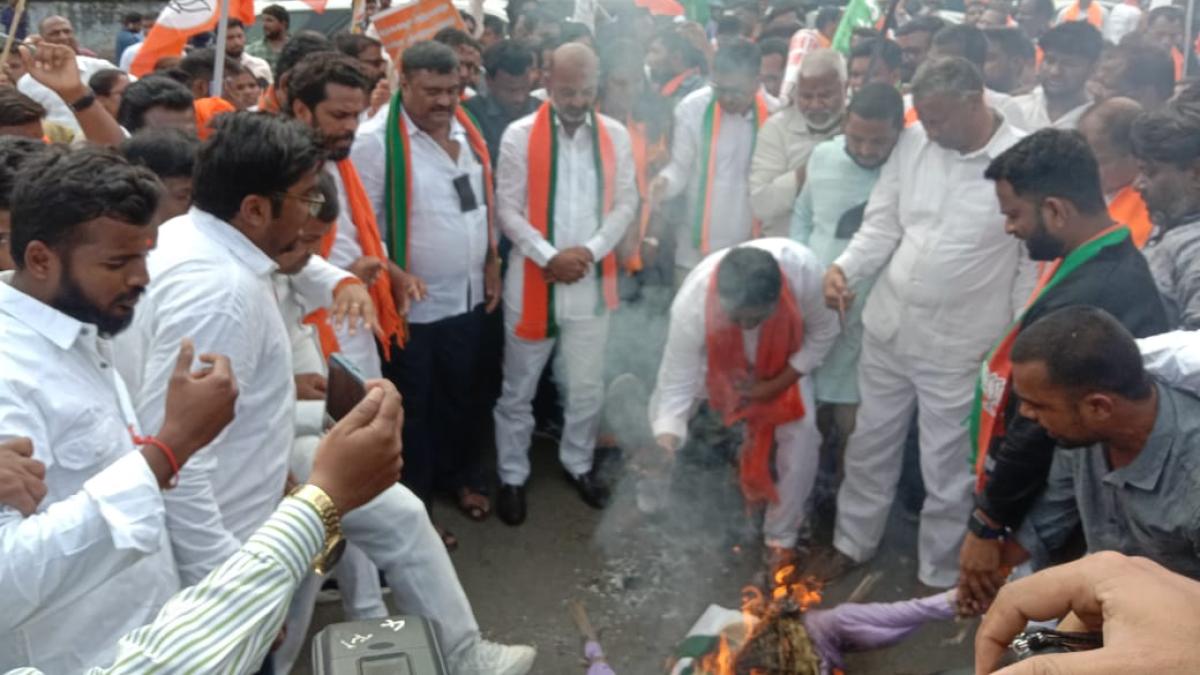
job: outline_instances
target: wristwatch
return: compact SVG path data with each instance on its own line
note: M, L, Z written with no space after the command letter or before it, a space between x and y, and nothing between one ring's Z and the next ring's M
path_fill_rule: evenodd
M339 514L330 497L320 488L310 484L305 484L295 488L289 495L304 502L315 510L322 520L325 531L325 542L322 550L313 561L312 570L321 575L326 574L335 566L342 556L346 543L341 531Z
M70 104L70 108L75 112L81 112L87 109L96 102L96 94L89 88L86 94Z
M968 526L971 533L984 540L997 540L1006 538L1009 534L1009 529L1004 527L996 528L991 526L976 509L971 512Z

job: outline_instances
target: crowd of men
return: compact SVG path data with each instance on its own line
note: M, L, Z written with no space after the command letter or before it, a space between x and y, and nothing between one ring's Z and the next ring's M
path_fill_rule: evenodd
M911 2L876 27L848 28L836 7L730 2L706 26L623 6L584 26L554 2L509 0L507 17L482 16L390 56L372 33L292 33L282 6L261 11L262 39L247 45L245 24L231 18L225 46L195 42L138 79L129 72L145 29L140 15L124 16L111 62L81 47L67 18L45 17L0 68L0 394L0 462L0 666L59 672L177 660L210 672L288 672L299 657L323 573L336 572L348 618L383 617L380 571L401 610L433 619L452 674L530 672L536 650L485 641L450 558L457 538L434 524L433 501L443 495L472 519L524 523L535 430L555 436L564 477L593 509L610 504L604 449L630 436L605 420L615 392L653 391L637 409L644 440L624 452L656 455L659 469L639 476L638 507L650 512L670 503L673 462L733 439L728 458L752 513L761 514L765 564L776 569L801 562L830 580L876 555L910 453L923 483L917 542L919 582L957 590L962 613L983 612L1010 576L1101 550L1148 557L1170 570L1200 580L1200 509L1194 499L1200 450L1200 326L1200 88L1182 77L1195 57L1180 8L1075 2L1056 13L1049 0L971 2L959 24ZM325 418L328 358L339 353L369 382L370 395L331 429ZM184 620L198 639L183 645L169 640ZM213 96L218 49L224 49L223 81ZM640 387L615 385L628 372Z

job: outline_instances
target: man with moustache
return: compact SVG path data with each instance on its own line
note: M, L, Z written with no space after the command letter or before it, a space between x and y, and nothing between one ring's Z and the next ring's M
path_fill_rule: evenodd
M486 140L459 102L461 79L460 61L453 48L439 42L421 42L403 53L400 92L393 98L387 113L364 124L353 144L351 158L361 177L366 206L374 210L390 244L389 269L404 271L420 280L418 299L407 311L408 334L403 350L394 352L384 371L404 395L407 418L404 434L407 468L402 481L431 507L435 489L453 494L461 509L480 520L491 511L479 452L471 441L471 428L462 421L469 418L485 316L500 304L500 261L496 251L491 166ZM335 262L350 258L337 249L347 248L340 233L333 253ZM449 546L454 538L445 534Z
M819 143L835 135L841 124L846 91L846 66L841 54L831 49L822 49L808 54L799 67L798 79L793 96L794 104L772 115L763 126L754 148L749 179L752 211L762 222L762 236L785 236L788 230L794 201L805 182L806 165L813 148Z
M829 266L845 250L861 223L868 198L904 127L904 103L895 87L881 83L870 83L858 90L848 106L842 135L818 144L807 162L808 177L796 201L792 222L791 237L811 249L822 265ZM822 364L812 374L817 405L816 422L822 437L821 453L824 470L819 476L814 497L814 510L818 515L832 513L836 491L836 471L847 440L853 429L859 398L857 383L858 360L862 342L862 303L853 303L845 313L840 335ZM866 297L874 279L863 279L852 290L858 297Z
M559 454L563 466L586 504L604 509L610 495L592 464L604 394L603 352L607 341L609 314L617 305L617 263L614 251L635 216L638 198L630 136L621 124L594 111L599 82L598 57L587 47L573 42L554 51L547 102L534 114L513 123L503 135L498 171L497 203L500 226L512 242L504 288L505 336L502 391L494 412L501 484L497 514L509 525L519 525L526 517L525 485L530 472L529 452L534 423L531 405L539 379L553 352L558 351L554 370L564 394L564 426Z
M1000 569L1003 540L1019 528L1028 509L1044 487L1056 442L1038 423L1018 410L1018 397L1012 395L1012 348L1022 331L1042 317L1068 306L1088 306L1104 309L1136 336L1143 337L1165 332L1169 327L1148 266L1133 241L1128 227L1111 221L1102 190L1098 163L1080 133L1047 128L1020 141L990 164L984 176L993 181L1008 233L1024 241L1031 259L1046 263L1037 288L1019 318L989 354L981 370L970 427L976 452L977 500L961 556L963 589L984 607L1004 579Z

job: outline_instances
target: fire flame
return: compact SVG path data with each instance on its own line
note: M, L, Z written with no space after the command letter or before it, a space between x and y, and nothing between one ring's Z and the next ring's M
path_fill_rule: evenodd
M795 565L785 565L774 573L774 586L772 590L772 602L779 603L790 598L801 612L805 611L820 603L822 599L820 583L811 578L807 579L792 580L796 573Z
M798 569L793 565L785 565L775 572L772 578L773 585L768 594L755 586L746 586L741 591L741 610L743 618L742 634L745 638L740 643L753 634L756 625L783 610L805 612L822 601L821 584L812 578L796 579ZM695 672L699 675L737 675L735 668L738 650L723 631L718 640L717 649L697 660ZM751 675L758 675L763 671L751 670Z

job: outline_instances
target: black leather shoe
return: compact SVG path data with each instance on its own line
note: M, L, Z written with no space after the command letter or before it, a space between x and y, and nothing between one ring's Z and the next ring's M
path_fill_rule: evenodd
M525 487L501 484L497 497L496 508L499 519L506 524L512 526L519 526L525 521L527 513Z
M585 503L595 509L603 509L607 507L610 500L610 490L598 477L595 469L575 477L568 474L568 478L577 490Z

